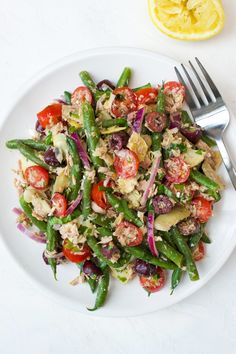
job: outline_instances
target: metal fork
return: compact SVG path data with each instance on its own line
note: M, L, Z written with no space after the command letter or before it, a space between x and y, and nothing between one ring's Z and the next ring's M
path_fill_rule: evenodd
M175 71L179 80L186 88L186 101L192 114L194 121L199 125L206 130L209 136L216 140L217 145L221 154L223 161L235 190L236 190L236 170L232 162L224 142L223 137L225 130L229 124L230 118L229 112L224 102L220 93L206 70L201 63L198 58L195 59L205 79L203 81L191 61L188 62L202 90L202 94L201 95L194 82L191 75L183 64L181 64L183 70L187 78L193 93L191 93L179 70L175 66ZM209 89L207 89L204 81L206 80L212 92L211 94ZM204 101L202 97L206 97Z

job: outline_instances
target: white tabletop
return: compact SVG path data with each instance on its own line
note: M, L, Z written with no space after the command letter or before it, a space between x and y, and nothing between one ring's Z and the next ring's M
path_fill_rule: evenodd
M28 281L6 252L1 250L0 275L1 286L0 297L0 352L6 354L37 354L88 353L136 353L187 354L236 353L236 279L235 275L236 263L235 252L215 277L202 289L184 301L168 309L143 317L118 319L94 318L88 317L59 306L39 293L37 288ZM235 20L236 2L231 0L223 0L227 18L225 30L214 39L202 42L182 42L173 40L161 34L153 25L148 17L146 0L95 0L91 1L73 0L62 1L58 0L1 0L0 23L0 75L1 79L0 92L1 101L0 115L12 98L13 92L37 71L61 57L80 50L102 46L128 46L144 48L164 54L185 62L196 55L206 64L232 110L236 113L236 24Z

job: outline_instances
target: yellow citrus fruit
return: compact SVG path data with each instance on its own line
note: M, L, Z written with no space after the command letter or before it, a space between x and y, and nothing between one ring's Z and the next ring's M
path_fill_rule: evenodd
M153 22L162 32L175 39L190 40L200 40L207 39L215 35L221 31L224 25L225 17L222 5L221 0L148 0L149 6L149 12Z

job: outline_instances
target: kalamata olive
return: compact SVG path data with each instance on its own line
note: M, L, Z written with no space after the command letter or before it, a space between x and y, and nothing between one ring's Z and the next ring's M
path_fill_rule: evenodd
M145 118L147 128L151 131L154 132L162 132L162 131L166 126L167 122L167 118L165 114L164 113L152 112L150 113L148 113Z
M101 81L97 84L97 88L100 90L103 90L108 88L112 90L112 92L115 88L115 87L111 81L106 79L105 79Z
M110 139L109 144L110 142L110 148L113 150L120 150L125 147L126 147L127 144L129 139L129 135L127 133L123 132L118 132L120 133L114 133Z
M156 266L155 266L144 261L139 259L138 258L135 262L134 267L136 273L140 275L149 276L156 274L157 270Z
M198 222L193 217L189 217L189 218L179 223L178 224L178 228L179 230L182 235L187 236L191 235L200 231L200 226Z
M170 129L177 128L179 129L181 126L181 113L179 112L174 112L176 113L171 113L170 116Z
M88 276L96 275L98 276L102 274L101 270L91 261L90 260L86 260L83 265L83 268L82 269L84 274Z
M153 206L157 214L165 214L171 211L174 205L173 204L171 200L165 195L157 195L153 200Z
M57 158L55 153L55 149L51 147L49 147L44 154L44 158L45 164L46 162L49 166L58 167L61 165Z
M35 130L39 133L43 135L45 135L45 130L41 125L37 119L35 126Z
M102 252L103 256L109 259L113 258L112 257L116 255L120 255L120 251L112 242L108 242L110 243L102 244L101 250L101 254Z
M189 128L182 127L180 130L183 135L191 142L194 144L196 144L200 139L202 135L202 132L201 127L197 126L187 127Z

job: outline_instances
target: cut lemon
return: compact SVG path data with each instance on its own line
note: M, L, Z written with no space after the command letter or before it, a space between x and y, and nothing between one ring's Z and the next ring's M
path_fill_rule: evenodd
M202 40L212 37L221 31L224 25L225 18L221 0L148 0L149 4L149 12L153 22L162 32L175 39L190 40Z

